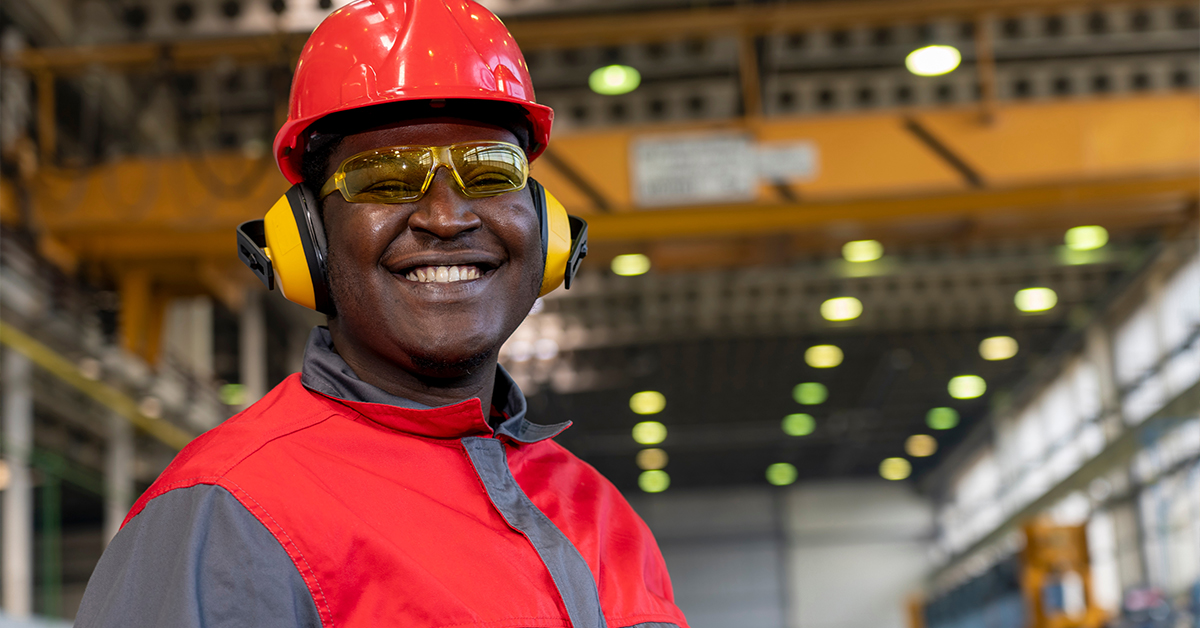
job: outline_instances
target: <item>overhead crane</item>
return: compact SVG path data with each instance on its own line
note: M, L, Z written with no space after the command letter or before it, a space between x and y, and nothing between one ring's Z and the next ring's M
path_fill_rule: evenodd
M956 107L884 109L861 113L802 117L763 117L760 101L760 63L752 38L788 30L948 18L981 22L1025 11L1056 11L1077 6L1069 0L1005 0L984 5L966 0L866 1L649 11L635 20L619 15L512 20L511 29L524 48L610 44L701 36L738 36L744 116L723 120L614 127L559 134L547 156L534 164L534 173L573 211L588 216L596 257L608 257L631 247L651 248L665 242L706 241L691 266L712 258L712 244L745 247L732 240L853 228L869 234L894 234L903 220L941 221L976 236L1007 229L1054 230L1082 221L1136 227L1182 224L1194 213L1200 193L1200 96L1182 93L1034 102L995 102L986 65L992 62L985 28L975 29L982 97L978 103ZM153 363L167 300L181 295L211 294L236 311L252 282L233 256L233 226L261 215L288 186L266 155L251 158L236 152L121 158L81 171L55 165L55 80L99 66L120 72L210 67L214 62L292 64L307 35L281 33L231 39L133 43L26 50L4 63L27 70L36 78L38 151L26 142L24 181L3 181L4 220L27 221L44 256L71 273L84 267L116 284L122 296L122 345ZM631 144L641 136L698 132L737 134L759 144L811 141L819 153L819 177L761 185L755 199L743 202L646 210L636 206L631 189ZM28 202L18 210L19 186Z

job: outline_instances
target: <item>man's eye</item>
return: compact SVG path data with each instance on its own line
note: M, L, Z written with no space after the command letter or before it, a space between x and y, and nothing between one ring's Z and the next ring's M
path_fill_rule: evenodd
M409 183L398 180L383 180L370 183L361 190L365 193L384 194L408 194L413 192L417 189Z
M472 173L467 183L471 188L500 188L511 187L517 184L518 180L511 173L500 169L494 170L480 170Z
M494 185L513 184L513 179L505 174L496 172L497 173L484 173L474 176L471 180L471 184L476 185Z

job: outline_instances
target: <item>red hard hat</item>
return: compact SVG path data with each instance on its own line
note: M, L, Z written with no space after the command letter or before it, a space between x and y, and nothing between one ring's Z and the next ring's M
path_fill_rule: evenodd
M529 160L536 158L548 144L554 111L535 102L532 84L522 53L502 22L484 7L470 0L357 0L331 13L312 33L300 55L291 88L288 118L278 133L273 146L279 168L290 182L299 184L301 159L306 144L305 130L317 120L332 113L394 102L445 99L472 99L514 103L526 111L531 128Z

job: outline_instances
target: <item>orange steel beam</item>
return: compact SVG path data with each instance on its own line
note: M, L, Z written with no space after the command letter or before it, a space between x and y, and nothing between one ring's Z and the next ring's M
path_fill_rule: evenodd
M1130 213L1129 220L1117 221L1131 225L1162 221L1155 216L1183 211L1200 201L1200 176L1194 170L1166 175L1084 180L992 189L796 204L694 206L666 210L588 215L589 236L594 243L667 240L706 237L725 238L815 230L834 225L886 226L921 219L962 219L985 220L995 215L1000 222L1024 221L1037 224L1041 219L1057 225L1065 213L1082 217ZM235 256L232 223L189 231L167 230L151 225L110 225L106 227L58 228L57 237L83 259L121 263L146 263L161 259L232 260ZM1143 220L1133 219L1140 212Z
M1089 206L1194 202L1197 196L1196 174L1200 163L1200 97L1184 95L1004 106L1002 123L980 126L975 108L910 111L943 144L978 170L986 187L972 189L955 170L904 127L906 116L886 113L820 118L767 119L753 127L734 123L627 128L555 138L555 155L575 173L575 183L550 163L535 162L534 173L571 211L588 216L595 241L674 239L682 237L723 237L784 230L803 231L825 224L881 224L914 217L1006 215L1032 208L1058 207L1081 212ZM180 156L161 160L130 159L75 173L42 169L27 186L34 223L82 260L224 260L233 254L232 228L241 221L260 217L288 187L268 156L253 161L239 154ZM652 209L637 209L630 194L630 143L643 133L696 132L706 129L741 131L764 143L803 140L816 144L821 164L815 177L787 182L803 202L780 203L776 192L765 184L758 198L746 203ZM593 210L597 194L610 205L608 213ZM577 187L580 180L592 188L591 197Z
M1003 120L991 125L980 124L976 108L925 109L822 117L768 118L755 125L732 121L704 125L686 124L630 127L556 136L552 142L557 157L570 165L599 194L610 202L612 214L637 210L631 197L631 142L645 135L713 131L743 132L766 144L802 140L814 143L820 159L815 177L785 181L805 203L963 191L971 184L947 161L907 128L906 120L914 120L948 150L966 162L984 184L1008 189L1057 181L1075 182L1095 178L1127 178L1135 175L1196 170L1200 164L1200 96L1176 95L1020 104L1010 103L997 108ZM569 208L583 213L593 206L592 200L552 169L535 162L534 173ZM777 198L776 192L764 186L754 205Z
M599 241L627 241L658 240L719 235L729 237L799 231L837 224L876 225L921 219L947 217L977 219L1001 212L1010 220L1035 218L1052 210L1059 213L1071 211L1086 215L1095 211L1097 206L1132 211L1149 204L1178 208L1193 206L1200 197L1200 176L1193 170L1172 175L1125 179L1099 179L1008 188L897 197L764 206L728 205L660 211L613 213L589 217L589 236Z
M1080 0L855 0L838 2L779 4L639 12L634 19L625 13L549 18L508 18L508 26L523 49L662 41L680 37L729 34L761 34L827 27L882 24L937 18L973 19L986 12L1005 16L1032 11L1052 11L1093 6ZM24 50L19 56L4 59L6 65L64 73L79 72L97 64L112 67L160 67L164 62L179 67L201 67L219 58L257 62L287 59L293 61L309 34L291 33L169 43L149 42ZM1134 0L1123 5L1152 5L1155 0Z

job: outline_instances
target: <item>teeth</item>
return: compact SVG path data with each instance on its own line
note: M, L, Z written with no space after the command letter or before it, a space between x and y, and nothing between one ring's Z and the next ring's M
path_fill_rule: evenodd
M480 277L479 269L474 266L428 266L414 269L405 276L407 280L423 283L448 283L476 279Z

